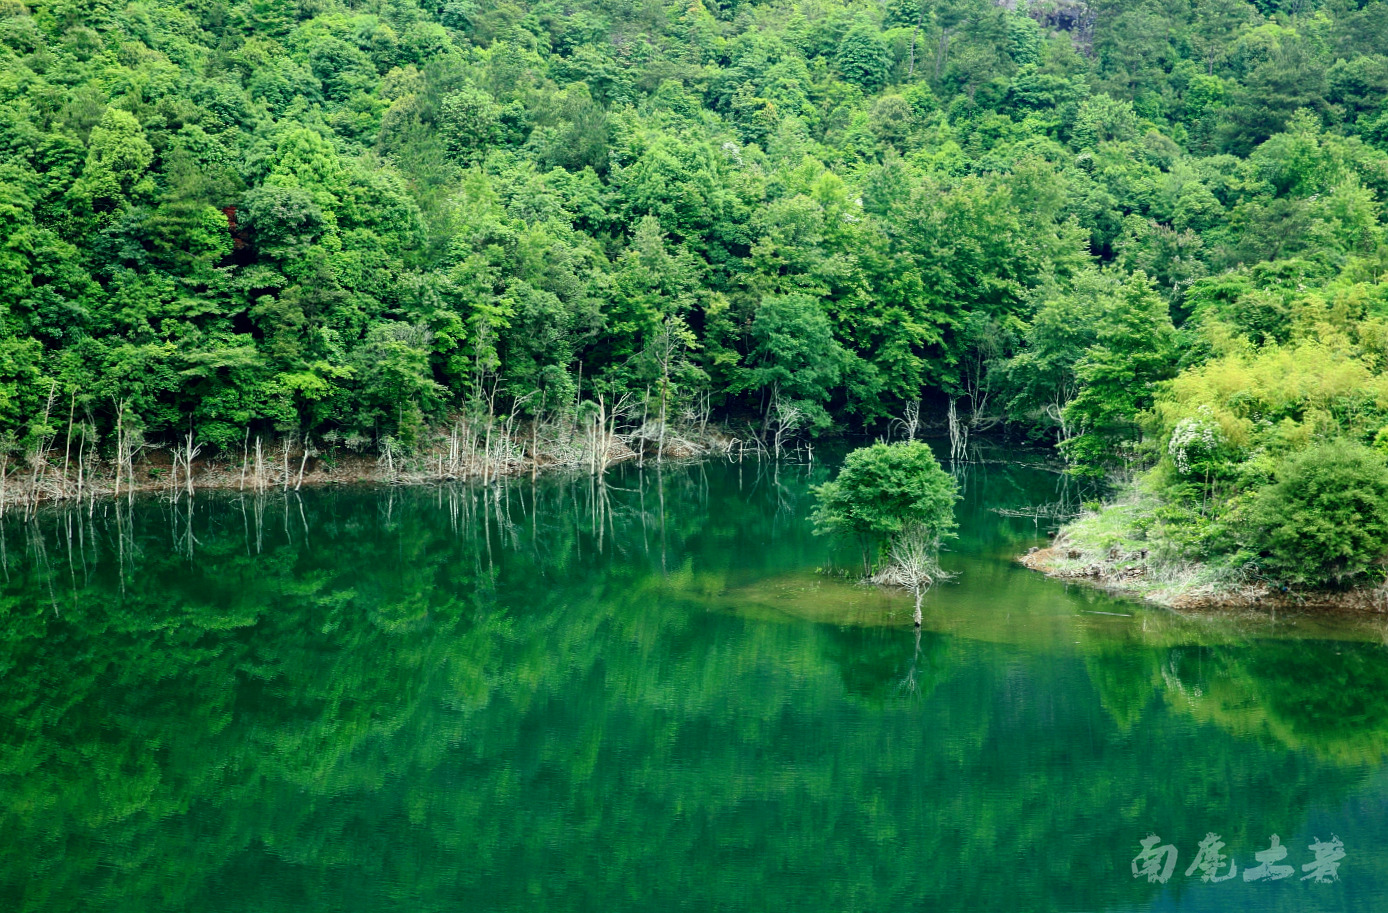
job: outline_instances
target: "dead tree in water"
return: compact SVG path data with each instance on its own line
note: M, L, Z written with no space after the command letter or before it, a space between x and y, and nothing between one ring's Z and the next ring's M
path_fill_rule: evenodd
M462 449L462 434L460 422L455 421L450 428L447 440L447 463L446 478L456 479L460 472Z
M65 450L64 465L62 475L63 484L66 486L68 478L71 452L71 445L75 427L75 388L70 394L70 404L69 419L65 441Z
M77 431L80 435L79 448L77 456L77 470L76 499L80 505L88 475L86 464L87 454L86 455L88 438L91 432L91 426L85 421L77 425ZM0 505L3 501L3 495L0 495Z
M9 472L9 463L12 449L14 445L12 436L7 432L0 440L0 516L3 516L6 500L6 491Z
M45 404L45 409L42 421L35 436L34 445L29 457L32 471L28 503L30 509L36 507L40 496L40 487L48 461L48 452L57 432L49 427L52 407L56 399L56 382L53 382Z
M900 587L911 591L915 599L913 620L916 628L923 624L922 603L924 594L938 581L949 579L952 575L942 569L938 563L939 539L922 526L914 525L896 534L889 547L889 564L871 579L875 584Z
M291 474L289 456L293 442L292 438L287 435L281 439L282 463L282 489L287 492Z
M244 491L246 479L248 456L249 434L249 428L247 428L243 440L243 460L240 473L239 490Z
M630 394L624 393L609 405L605 396L599 393L597 397L597 409L593 416L595 459L593 470L595 474L604 473L611 463L611 448L618 440L617 425L620 420L625 417L632 406Z
M193 462L201 452L201 446L195 444L194 432L190 429L185 438L181 453L185 471L185 482L187 494L191 497L194 493L193 476ZM175 460L175 467L178 461Z
M920 409L921 401L917 399L906 403L901 417L893 420L892 427L899 427L908 441L914 441L920 425Z
M257 491L262 491L266 488L265 466L262 437L258 434L255 441L255 473L253 481L253 485Z
M958 419L956 403L956 399L951 397L948 413L948 427L951 445L950 458L951 462L962 462L966 460L969 431L969 426Z
M126 481L127 501L133 501L134 485L133 463L135 458L147 445L140 429L131 427L126 415L127 402L123 401L116 402L117 420L116 461L115 472L114 495L119 496L122 474Z
M302 446L302 452L300 465L297 479L294 488L295 492L299 491L302 484L307 460L311 456L316 455L318 451L311 449L311 441L309 435L305 434Z
M391 435L384 435L379 442L380 455L378 459L378 465L386 465L389 481L393 482L397 481L395 458L397 443Z
M775 398L773 404L773 450L774 458L780 460L784 441L799 428L804 418L804 412L801 407L783 399L778 394Z

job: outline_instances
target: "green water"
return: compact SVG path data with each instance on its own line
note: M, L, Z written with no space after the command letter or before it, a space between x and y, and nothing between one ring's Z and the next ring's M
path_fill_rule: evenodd
M808 487L826 467L714 464L615 469L602 487L585 478L480 488L291 492L45 514L4 524L0 649L0 911L689 911L1388 910L1388 656L1384 623L1189 619L1045 580L1011 563L1045 527L994 512L1054 501L1062 479L1037 465L990 463L968 469L959 538L944 562L960 576L928 597L924 632L911 631L909 602L814 572L834 556L808 529ZM1165 885L1132 877L1131 863L1149 832L1178 848L1176 873ZM1206 833L1219 833L1240 874L1213 884L1184 873ZM1311 841L1336 835L1346 848L1336 883L1301 881ZM1275 883L1242 880L1275 832L1296 875Z

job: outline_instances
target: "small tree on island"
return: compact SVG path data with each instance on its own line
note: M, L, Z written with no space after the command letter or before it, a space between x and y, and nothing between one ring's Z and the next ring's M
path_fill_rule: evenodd
M879 443L850 452L835 480L813 488L818 502L812 514L817 533L839 535L855 540L861 549L864 577L878 584L906 587L916 594L914 622L921 626L921 598L931 584L948 576L938 565L940 543L955 534L954 506L959 496L956 481L941 468L930 448L925 443L910 441L887 445ZM883 558L875 568L873 559L880 554Z

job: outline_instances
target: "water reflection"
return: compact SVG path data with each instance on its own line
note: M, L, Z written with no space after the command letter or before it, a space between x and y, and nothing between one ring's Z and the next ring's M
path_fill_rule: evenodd
M924 632L911 631L908 601L813 572L836 557L807 527L808 485L827 476L826 465L747 463L617 469L609 475L485 486L305 492L100 504L2 527L0 603L0 903L13 910L418 910L883 909L897 904L947 910L1368 909L1383 900L1388 841L1382 767L1388 711L1383 635L1371 625L1317 627L1306 619L1214 621L1148 610L1041 579L1009 563L1045 523L1025 510L1063 497L1061 477L1041 468L994 462L970 466L959 541L945 560L959 582L932 592ZM1315 831L1343 837L1348 855L1332 894L1291 886L1151 884L1127 872L1140 838L1156 832L1189 854L1212 829L1248 862L1274 832L1300 855Z

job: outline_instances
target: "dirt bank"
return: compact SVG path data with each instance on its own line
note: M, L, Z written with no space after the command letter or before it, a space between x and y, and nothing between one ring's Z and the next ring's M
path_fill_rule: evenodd
M25 460L8 460L0 469L0 512L31 511L41 504L96 500L117 496L162 493L174 498L202 490L274 491L343 484L405 485L536 476L563 470L598 473L618 463L690 460L712 455L756 456L757 448L711 428L696 434L671 432L661 436L659 448L655 437L593 429L565 435L438 434L413 451L364 452L318 443L307 445L283 440L248 442L245 452L204 458L182 446L146 447L122 464L88 455L76 461L70 449L54 447L27 455Z
M1022 565L1051 577L1088 585L1124 597L1133 598L1184 611L1218 613L1293 611L1351 615L1388 614L1388 586L1354 588L1346 591L1310 591L1276 590L1264 584L1232 584L1203 578L1199 565L1160 567L1150 560L1146 550L1126 551L1115 549L1103 553L1060 545L1032 550L1017 559Z

